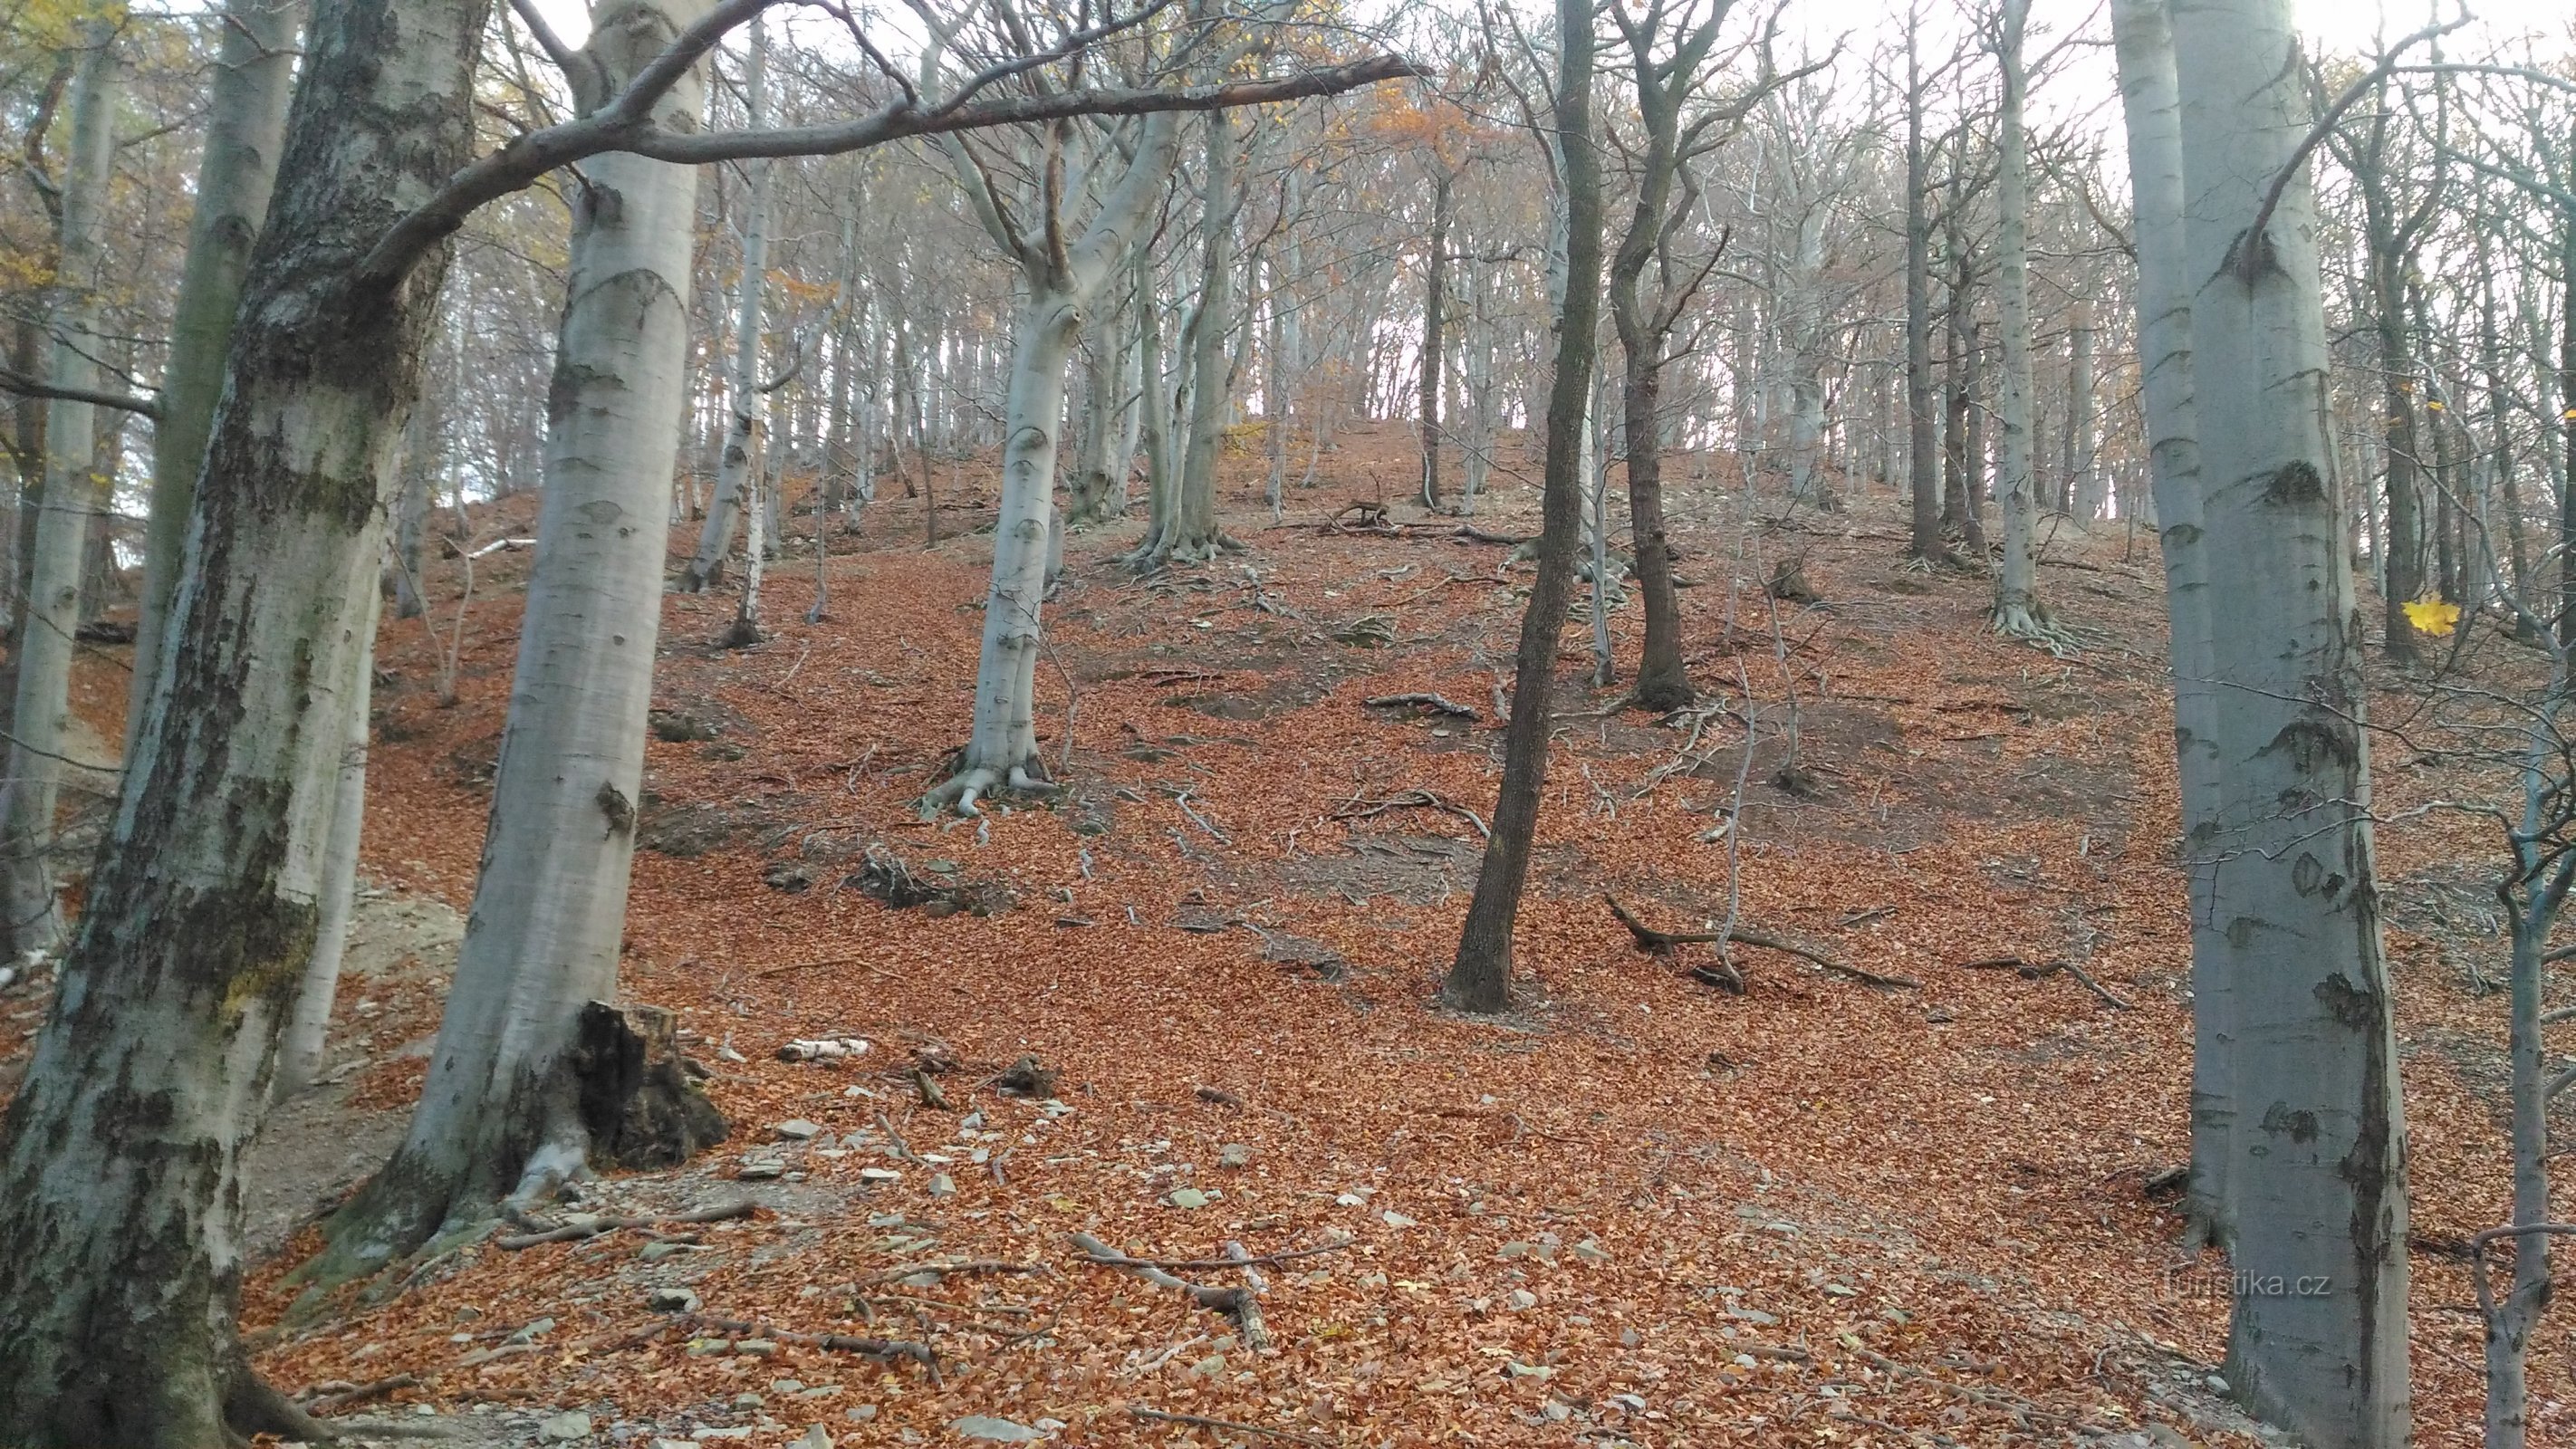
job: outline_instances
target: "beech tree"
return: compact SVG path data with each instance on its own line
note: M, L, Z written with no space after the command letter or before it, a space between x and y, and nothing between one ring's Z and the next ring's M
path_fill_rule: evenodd
M2285 0L2175 0L2172 27L2180 100L2184 275L2195 282L2189 318L2211 617L2246 624L2209 630L2216 779L2211 886L2217 916L2261 956L2261 968L2238 972L2230 1002L2237 1122L2226 1185L2234 1206L2236 1289L2226 1376L2235 1394L2265 1418L2320 1446L2397 1446L2408 1439L2406 1155L2387 972L2380 941L2354 588L2317 389L2327 365L2312 193L2304 162L2308 117ZM2329 1293L2274 1288L2302 1283L2332 1285Z

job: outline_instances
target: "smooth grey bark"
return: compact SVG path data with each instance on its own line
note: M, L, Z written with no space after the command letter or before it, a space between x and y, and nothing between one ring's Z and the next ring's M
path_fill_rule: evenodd
M537 543L475 898L422 1096L397 1155L330 1225L334 1254L351 1265L370 1266L410 1252L445 1227L479 1222L506 1195L534 1192L580 1170L590 1143L562 1065L584 1002L614 999L661 607L664 517L681 439L667 421L685 404L696 176L691 168L612 152L585 161L552 392ZM705 0L602 0L585 50L581 102L594 107L710 8ZM663 98L656 120L675 131L696 125L702 84L693 70Z
M721 579L750 483L764 419L766 399L761 376L770 202L774 162L758 159L748 163L747 195L740 227L741 263L734 337L733 373L726 392L730 409L714 491L694 555L678 577L676 587L683 592L702 592ZM765 26L756 18L750 24L744 78L748 129L759 129L766 120L767 39Z
M398 277L360 281L360 263L393 219L432 196L471 156L474 68L487 14L481 0L318 0L267 229L255 248L186 540L167 640L61 989L0 1131L0 1230L19 1250L0 1257L0 1422L23 1449L213 1449L260 1430L309 1439L320 1430L250 1375L232 1328L244 1270L240 1163L317 930L321 879L366 604L376 579L395 448L415 395L445 252L434 245Z
M315 944L280 1044L278 1064L269 1095L271 1105L293 1097L312 1083L321 1063L354 914L370 744L374 641L384 592L370 578L363 587L365 598L357 607L361 644L343 692L346 742L338 767L330 828L324 850Z
M112 482L94 451L95 406L65 397L51 402L47 419L43 485L35 521L18 651L5 785L0 785L0 945L0 958L59 950L65 937L51 861L64 757L72 729L70 685L85 549L94 516L109 505ZM49 379L60 390L97 390L101 383L102 324L96 291L104 280L100 227L115 149L114 122L123 81L113 17L88 20L76 31L82 52L67 102L72 133L61 169L58 277L62 297L51 318L54 342Z
M2095 331L2091 301L2079 297L2069 304L2070 347L2067 399L2065 490L2070 501L2070 510L2077 524L2090 525L2104 513L2104 498L2098 465L2094 368Z
M308 0L224 0L189 235L158 398L142 598L138 618L127 734L130 747L163 635L191 500L223 378L224 357L252 250L272 196L292 85L296 47Z
M1996 416L1999 447L1998 494L2004 526L2004 545L1993 612L1994 627L2008 637L2046 641L2055 635L2037 592L2034 535L2038 501L2034 464L2031 354L2032 326L2028 278L2028 165L2024 107L2026 80L2023 47L2029 0L2001 0L1998 51L2002 80L1999 119L1997 281L1996 290L2001 347Z
M1905 403L1910 513L1909 556L1929 562L1953 560L1941 530L1941 498L1932 365L1931 224L1928 212L1929 178L1924 134L1924 88L1918 45L1919 10L1909 10L1907 25L1905 281Z
M2246 955L2236 992L2235 1302L2226 1379L2243 1403L2319 1449L2394 1449L2408 1438L2406 1151L2373 860L2361 631L2325 432L2327 356L2318 269L2314 196L2304 167L2289 164L2309 125L2286 0L2177 0L2172 11L2186 184L2184 275L2192 280L2192 364L2204 487L2209 617L2234 623L2211 631L2219 789L2212 899L2217 924ZM2279 198L2261 235L2248 234L2267 192Z
M2139 351L2152 492L2165 573L2175 701L2175 740L2192 937L2193 1074L2190 1220L2193 1239L2225 1246L2234 1236L2230 1179L2235 1125L2233 1000L2241 963L2219 922L2212 887L2221 859L2206 540L2191 354L2191 279L2187 272L2179 101L2168 0L2117 0L2112 9L2117 66L2125 110L2138 268Z
M1424 306L1418 382L1418 424L1421 465L1418 494L1423 507L1434 512L1440 510L1441 386L1446 370L1449 234L1453 218L1456 173L1439 159L1435 151L1432 161L1434 172L1433 211L1424 264Z
M1189 392L1185 440L1168 518L1159 518L1133 557L1135 566L1146 570L1206 563L1221 551L1241 548L1218 529L1215 514L1215 479L1229 401L1231 361L1225 346L1234 311L1234 228L1239 200L1237 142L1229 112L1212 110L1206 120L1206 156L1201 227L1201 291L1188 337L1186 364Z
M1145 119L1124 170L1075 240L1064 242L1066 200L1054 179L1038 204L1047 211L1034 231L1023 227L957 141L951 143L951 157L981 222L1021 272L1022 301L1008 394L1000 506L975 689L972 732L956 776L930 792L924 806L976 813L978 799L999 789L1028 789L1046 777L1035 739L1036 687L1050 556L1062 536L1054 514L1057 459L1064 416L1067 365L1086 313L1140 245L1180 153L1177 117L1165 112ZM1061 176L1061 153L1050 152L1045 169L1052 179ZM1060 148L1065 138L1056 130L1046 144ZM1211 112L1210 124L1222 124L1225 111Z

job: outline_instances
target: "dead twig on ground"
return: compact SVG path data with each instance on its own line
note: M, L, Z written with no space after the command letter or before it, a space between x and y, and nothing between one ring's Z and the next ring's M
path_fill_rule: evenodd
M415 1375L404 1373L364 1384L335 1389L306 1400L302 1406L307 1413L318 1414L352 1406L400 1389L417 1386L419 1381Z
M2115 1010L2130 1010L2132 1005L2103 986L2081 967L2068 960L2059 959L2033 964L2017 956L2001 956L1960 963L1960 970L2009 969L2025 980L2038 980L2062 972L2072 976L2090 992Z
M1880 988L1917 989L1922 983L1909 977L1874 972L1839 960L1818 949L1740 922L1720 931L1680 933L1666 932L1647 926L1612 896L1604 895L1612 914L1630 931L1639 949L1661 956L1678 945L1732 942L1795 955L1827 970Z
M1129 1404L1128 1409L1132 1417L1147 1421L1183 1425L1278 1438L1293 1442L1317 1446L1321 1449L1337 1449L1337 1441L1297 1432L1252 1424L1197 1415L1154 1410L1139 1404Z
M834 1352L853 1353L890 1363L902 1360L916 1361L926 1369L935 1386L945 1383L935 1351L926 1343L829 1333L810 1334L777 1328L763 1322L688 1315L693 1322L734 1338L791 1344Z

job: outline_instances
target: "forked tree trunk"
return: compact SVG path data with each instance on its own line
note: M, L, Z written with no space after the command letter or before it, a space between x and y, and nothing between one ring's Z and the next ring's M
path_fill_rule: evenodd
M335 1257L356 1269L407 1255L448 1223L477 1223L504 1197L578 1169L591 1145L564 1065L585 1002L614 1001L660 613L666 505L680 440L668 420L685 404L696 174L691 168L610 152L584 161L559 339L537 542L477 888L423 1093L396 1157L330 1225ZM629 76L707 8L705 0L604 1L586 54L596 66L586 105ZM683 78L655 110L661 125L685 128L700 112L700 82Z
M714 492L694 555L676 581L680 592L702 592L721 579L755 464L765 402L760 379L770 193L775 163L762 158L748 163L749 179L741 232L741 269L734 339L733 374L727 389L730 413ZM766 30L757 18L750 25L744 81L748 129L760 129L766 116Z
M232 1331L243 1268L240 1163L317 930L321 879L369 590L375 588L391 460L413 398L444 260L439 251L398 279L368 281L360 266L389 223L439 189L471 155L473 72L487 11L480 0L320 0L288 129L272 223L254 252L186 544L169 635L61 991L0 1133L0 1233L19 1250L0 1256L0 1422L24 1449L219 1449L231 1430L312 1431L279 1396L257 1392Z
M17 655L5 785L0 788L0 954L12 959L61 947L63 935L52 862L62 765L72 730L70 688L85 548L94 515L108 505L110 489L94 449L95 407L85 402L59 398L50 404L46 431L45 472L24 594L25 611ZM83 52L68 99L72 137L62 166L58 272L65 298L55 311L51 379L60 388L96 390L102 378L98 288L104 281L99 231L115 148L114 123L122 84L115 22L102 19L85 22L76 33Z
M127 732L129 747L155 670L192 496L222 381L225 352L251 253L273 190L306 0L227 0L207 106L205 134L185 260L173 311L154 434L153 470Z
M2199 442L2192 370L2191 296L2183 222L2186 198L2169 0L2117 0L2112 10L2118 70L2125 108L2138 266L2139 341L2151 484L2165 570L2175 699L2175 738L2191 925L2193 1045L2190 1217L2192 1239L2225 1247L2235 1236L2230 1177L2236 1118L2233 1003L2238 979L2249 963L2239 958L2220 919L2212 885L2226 843L2218 833L2219 754L2213 714L2211 625Z
M2029 0L2001 0L1999 55L2002 83L1999 120L1997 294L2002 356L1997 409L2000 448L1998 491L2004 523L2004 546L1993 613L1995 627L2008 637L2045 638L2049 632L2048 616L2038 596L2035 567L2035 526L2038 502L2034 464L2031 356L2032 334L2027 261L2027 144L2022 110L2026 85L2022 48Z
M2235 625L2211 630L2222 856L2211 882L2217 917L2261 962L2237 982L2236 1297L2226 1377L2243 1403L2318 1449L2394 1449L2408 1440L2406 1145L2377 905L2360 635L2319 390L2328 372L2312 193L2305 169L2288 164L2309 123L2286 0L2177 0L2173 13L2187 199L2184 274L2196 283L2190 325L2204 485L2209 616ZM2260 234L2248 234L2267 193L2279 198Z
M1803 503L1829 510L1839 507L1838 495L1826 478L1824 351L1827 339L1822 302L1826 208L1818 202L1800 219L1790 301L1787 305L1791 375L1789 382L1791 497Z
M1561 141L1565 194L1564 267L1545 449L1541 530L1535 579L1521 626L1503 768L1490 836L1442 998L1461 1010L1495 1014L1509 1009L1513 930L1525 882L1545 776L1555 657L1567 611L1573 556L1580 524L1578 454L1587 444L1583 422L1589 412L1600 305L1603 225L1599 163L1592 144L1591 93L1595 65L1594 12L1587 0L1558 0L1559 74L1554 106L1555 134Z
M1188 431L1169 520L1150 535L1135 557L1141 568L1207 563L1222 549L1238 547L1218 529L1215 514L1215 474L1222 446L1228 401L1230 360L1225 345L1234 310L1233 230L1237 205L1237 144L1231 119L1225 111L1212 111L1207 116L1200 295L1189 337L1186 365L1189 379Z
M1042 648L1043 604L1051 576L1060 563L1061 525L1055 518L1054 498L1068 364L1086 313L1141 245L1179 153L1178 117L1166 112L1144 119L1126 168L1074 242L1059 253L1048 242L1024 240L961 147L951 155L992 239L1014 254L1024 291L1007 401L1001 500L974 697L972 732L956 776L931 791L924 804L974 813L980 797L1004 788L1028 788L1046 778L1036 741L1036 677ZM1045 217L1043 236L1061 235L1064 217Z

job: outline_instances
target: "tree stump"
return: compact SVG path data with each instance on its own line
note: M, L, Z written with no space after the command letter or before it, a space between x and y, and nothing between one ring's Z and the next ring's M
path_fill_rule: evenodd
M578 1085L580 1111L591 1138L593 1164L630 1169L669 1168L727 1137L728 1124L690 1076L686 1059L676 1043L676 1016L666 1009L642 1005L621 1007L594 1000L584 1005L568 1065Z

